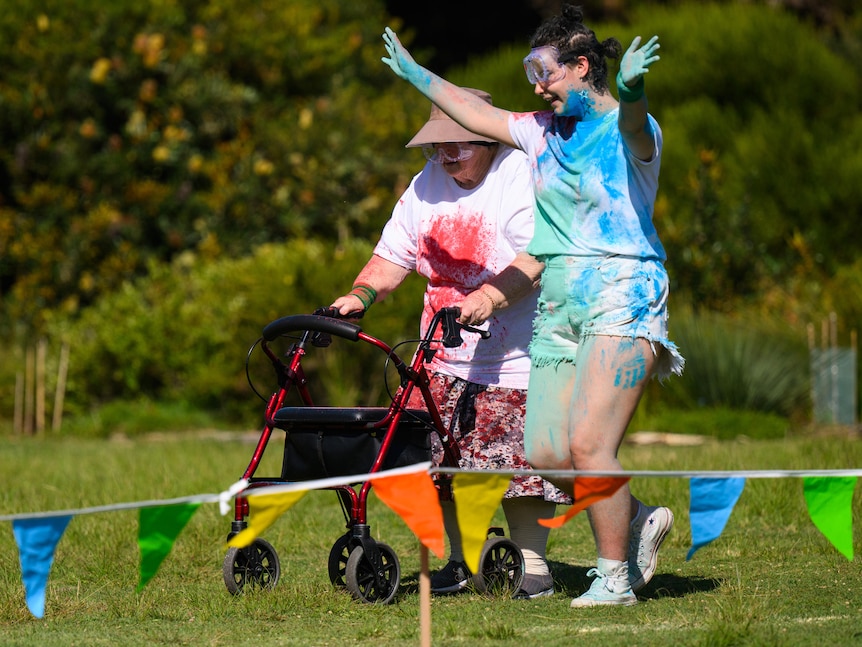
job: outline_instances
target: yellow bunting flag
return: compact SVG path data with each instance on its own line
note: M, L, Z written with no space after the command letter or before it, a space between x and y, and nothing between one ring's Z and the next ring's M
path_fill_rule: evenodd
M237 534L228 541L228 547L243 548L248 546L269 527L285 512L306 494L307 490L295 490L293 491L271 494L251 495L247 497L249 505L249 526Z
M574 483L574 503L565 514L549 519L539 519L538 523L546 527L553 528L559 528L576 515L598 501L611 496L621 487L627 483L631 477L603 477L577 476Z
M430 475L426 470L407 474L370 479L374 491L379 498L402 519L423 544L439 558L443 558L445 549L442 511L437 490Z
M453 495L456 506L457 519L462 541L462 547L465 563L472 573L478 572L482 547L488 536L488 527L497 508L500 504L511 479L511 475L495 474L464 473L455 475L453 479Z

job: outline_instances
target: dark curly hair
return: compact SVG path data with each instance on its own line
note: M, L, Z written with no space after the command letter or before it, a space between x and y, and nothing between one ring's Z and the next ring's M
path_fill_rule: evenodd
M608 68L606 59L618 59L622 51L620 42L615 38L609 38L600 43L593 30L583 24L583 12L581 7L567 4L562 8L562 14L548 19L537 28L530 41L530 48L552 45L560 51L560 63L566 63L575 60L582 55L589 61L589 71L585 79L598 93L608 92Z

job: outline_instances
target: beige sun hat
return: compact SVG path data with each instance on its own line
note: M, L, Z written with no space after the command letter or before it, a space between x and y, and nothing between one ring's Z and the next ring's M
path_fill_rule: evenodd
M467 142L472 141L495 142L495 140L476 134L464 128L453 120L435 104L432 103L429 119L405 147L418 147L426 144L456 142ZM471 88L462 88L473 94L492 105L491 95L484 91Z

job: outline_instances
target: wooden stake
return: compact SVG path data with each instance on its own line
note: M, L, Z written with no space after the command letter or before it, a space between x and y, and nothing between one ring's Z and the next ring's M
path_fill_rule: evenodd
M64 400L69 360L69 346L67 342L64 342L61 348L61 352L58 369L57 383L55 393L52 423L52 432L59 432L61 429Z
M23 410L24 382L24 375L21 371L17 371L16 376L14 403L13 429L15 434L19 434L23 433L23 422L24 414Z
M27 347L25 351L25 376L24 399L23 422L23 431L25 435L31 435L33 431L34 390L35 368L35 354L32 347Z
M431 647L431 600L429 566L429 553L428 549L425 545L420 543L420 623L421 647Z
M47 348L47 344L45 338L40 338L37 343L36 349L35 370L35 395L34 428L36 434L42 434L45 430L45 371Z

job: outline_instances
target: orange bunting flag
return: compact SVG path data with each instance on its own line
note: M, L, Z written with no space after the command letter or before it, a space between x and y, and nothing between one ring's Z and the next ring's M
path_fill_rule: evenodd
M474 573L478 572L482 548L488 536L488 528L495 512L501 502L511 480L511 475L493 474L464 473L455 475L453 479L453 496L456 506L456 515L462 541L462 549L466 566Z
M438 494L430 474L426 470L407 474L370 479L374 491L380 500L396 513L406 524L422 543L439 558L444 558L444 534L443 517Z
M576 515L598 501L612 496L617 490L628 482L631 477L605 477L577 476L574 483L574 503L565 514L549 519L539 519L537 523L550 528L559 528Z
M249 508L249 526L227 541L228 546L238 548L245 548L251 544L285 512L307 493L307 490L296 490L272 494L251 495L247 497Z

